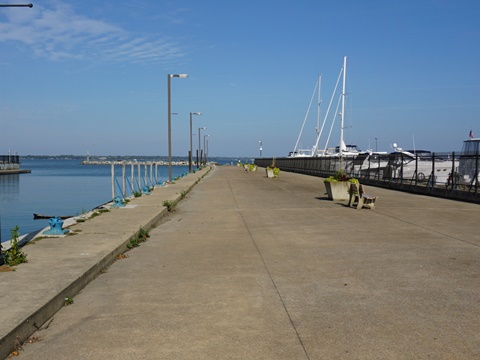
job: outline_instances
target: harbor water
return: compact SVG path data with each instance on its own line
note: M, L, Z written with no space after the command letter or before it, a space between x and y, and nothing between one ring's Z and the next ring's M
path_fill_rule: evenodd
M110 165L82 165L78 159L73 160L47 159L30 159L21 161L21 168L32 170L27 174L0 175L0 217L1 241L7 241L11 238L10 233L14 227L18 225L21 235L40 230L48 226L48 219L38 220L33 219L34 213L50 216L75 216L91 210L100 205L112 201L112 192L111 169ZM158 182L168 181L168 166L158 166ZM172 166L172 176L175 177L188 172L188 166ZM121 175L122 167L117 165L115 170L117 182L122 184ZM126 177L130 177L131 171L128 165ZM116 186L117 195L120 188Z

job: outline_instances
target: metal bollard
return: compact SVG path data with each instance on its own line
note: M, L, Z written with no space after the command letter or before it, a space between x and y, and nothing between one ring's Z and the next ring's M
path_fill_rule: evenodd
M44 234L51 235L63 235L68 232L70 231L68 230L64 230L63 227L63 220L58 217L54 217L49 219L49 223L50 229L44 232Z

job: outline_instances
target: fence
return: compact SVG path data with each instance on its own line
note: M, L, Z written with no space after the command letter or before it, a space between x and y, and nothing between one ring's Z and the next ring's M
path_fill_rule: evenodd
M18 155L0 155L0 163L3 164L19 164L20 162L20 156Z
M434 153L409 155L403 153L381 154L361 154L353 158L327 157L262 158L255 159L255 164L261 167L275 166L284 171L299 173L327 178L340 171L352 177L358 178L362 183L382 187L467 201L479 202L480 198L478 182L479 178L479 154L467 155L460 155L453 153Z

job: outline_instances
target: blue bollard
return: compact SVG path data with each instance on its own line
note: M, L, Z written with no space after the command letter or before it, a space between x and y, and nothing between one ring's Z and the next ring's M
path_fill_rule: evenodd
M142 193L146 195L150 195L150 192L148 187L146 186L144 186L142 190Z
M123 200L120 196L116 196L114 199L114 205L113 203L112 207L120 208L118 207L125 207L125 203L124 205Z
M53 235L63 235L69 231L70 230L64 230L63 227L63 221L60 217L49 218L49 223L50 229L44 232L44 234Z

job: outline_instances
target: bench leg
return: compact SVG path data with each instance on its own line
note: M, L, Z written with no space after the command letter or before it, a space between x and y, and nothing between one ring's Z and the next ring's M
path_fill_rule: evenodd
M358 205L359 197L358 195L354 195L350 198L348 206L350 207L354 207L357 203Z
M362 209L362 208L364 204L364 199L362 197L358 197L358 203L356 209Z
M364 206L370 209L374 209L375 207L375 199L365 199Z
M348 207L351 207L353 205L354 201L354 194L350 194L348 205Z

